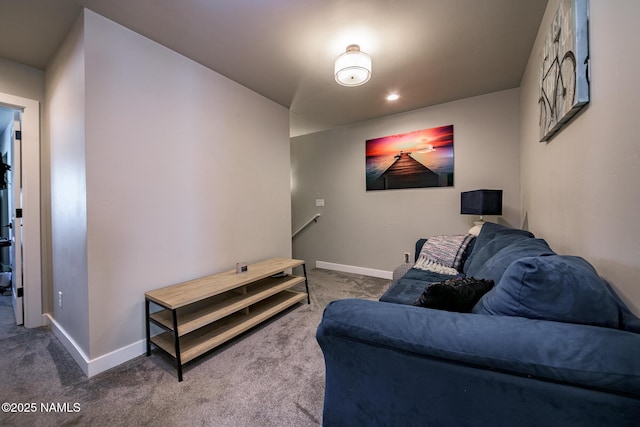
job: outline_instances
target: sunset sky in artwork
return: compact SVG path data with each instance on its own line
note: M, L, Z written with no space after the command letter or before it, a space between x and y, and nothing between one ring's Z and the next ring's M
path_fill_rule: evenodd
M401 151L407 152L426 153L433 151L439 147L451 147L453 144L453 125L449 125L428 129L394 135L368 140L366 142L366 156L395 156Z

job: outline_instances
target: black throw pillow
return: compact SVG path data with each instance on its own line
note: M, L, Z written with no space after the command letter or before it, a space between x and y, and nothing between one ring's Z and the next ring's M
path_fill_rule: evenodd
M476 279L471 277L469 278L456 278L434 283L427 285L419 298L412 305L430 308L458 312L470 312L474 306L484 294L488 292L494 285L494 280Z

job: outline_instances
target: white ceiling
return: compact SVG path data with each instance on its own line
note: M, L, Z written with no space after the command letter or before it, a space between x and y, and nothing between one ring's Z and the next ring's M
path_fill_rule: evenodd
M44 69L82 8L86 7L196 61L290 109L291 115L291 135L295 136L486 93L518 87L548 0L0 0L0 57ZM356 43L373 58L373 71L371 81L362 87L347 88L336 85L333 76L333 61L350 43ZM402 95L399 101L389 103L383 99L392 90Z

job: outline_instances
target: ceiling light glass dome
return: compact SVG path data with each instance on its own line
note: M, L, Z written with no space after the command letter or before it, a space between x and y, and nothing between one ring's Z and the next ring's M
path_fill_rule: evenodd
M347 47L346 52L340 55L335 62L335 78L336 82L344 86L359 86L364 84L370 80L371 76L371 57L364 52L360 51L360 46L353 44Z

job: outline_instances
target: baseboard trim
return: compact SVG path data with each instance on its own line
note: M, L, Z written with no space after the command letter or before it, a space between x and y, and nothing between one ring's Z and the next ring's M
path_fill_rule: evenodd
M89 359L84 352L75 341L55 319L48 314L46 315L52 331L82 370L84 374L88 376Z
M132 359L146 353L146 340L143 339L93 359L89 358L76 342L54 318L49 314L43 314L43 323L51 326L52 331L82 370L87 377L91 377L115 367ZM320 268L330 270L363 275L391 280L393 273L389 271L373 269L320 261L316 261L316 268Z
M89 372L88 377L91 377L128 361L146 353L146 340L140 340L131 344L113 351L104 355L100 356L89 361Z
M47 321L51 326L52 331L79 366L87 377L91 377L108 370L136 357L140 356L146 352L146 344L145 340L141 340L96 358L90 359L74 340L54 318L47 314Z
M354 266L339 264L321 261L316 261L316 268L320 268L324 269L337 271L363 275L391 280L393 276L393 272L391 271L380 270L367 268Z

